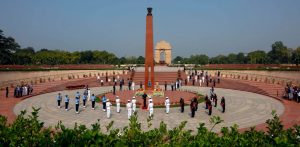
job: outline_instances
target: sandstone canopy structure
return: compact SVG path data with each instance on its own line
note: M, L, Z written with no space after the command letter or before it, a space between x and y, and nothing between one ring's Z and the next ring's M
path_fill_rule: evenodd
M158 42L155 47L155 61L156 63L165 64L171 64L172 54L171 56L171 51L172 47L171 47L170 43L169 43L164 40L162 40Z

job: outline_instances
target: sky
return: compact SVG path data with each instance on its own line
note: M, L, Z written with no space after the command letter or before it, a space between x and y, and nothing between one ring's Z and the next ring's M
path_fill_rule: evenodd
M267 51L271 50L271 44L277 41L282 41L287 47L294 48L300 46L300 0L90 0L86 1L80 0L51 0L46 1L38 0L0 0L0 28L6 36L12 36L23 47L33 47L37 50L42 48L72 51L95 50L106 50L115 54L119 57L139 56L140 55L144 56L145 44L145 25L146 21L147 7L153 7L154 46L159 40L164 40L168 42L172 45L172 57L179 56L188 57L194 54L205 54L211 57L221 54L236 53L242 52L247 53L258 49Z

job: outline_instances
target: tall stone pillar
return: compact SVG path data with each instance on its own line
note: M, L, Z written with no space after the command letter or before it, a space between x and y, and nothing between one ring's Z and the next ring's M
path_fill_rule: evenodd
M154 58L153 37L153 21L152 12L152 8L148 7L150 8L147 8L148 12L146 18L146 31L145 48L145 79L144 83L146 91L147 90L154 90Z

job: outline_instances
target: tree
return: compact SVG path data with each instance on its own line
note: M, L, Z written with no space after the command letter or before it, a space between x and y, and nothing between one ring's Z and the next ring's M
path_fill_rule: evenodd
M243 64L247 62L247 60L244 54L244 53L241 52L237 54L237 63Z
M16 51L13 55L12 63L13 62L15 64L23 65L24 64L32 64L32 58L35 54L35 51L33 47L26 47L28 48L20 49L16 49Z
M298 66L300 62L300 47L299 47L293 51L292 56L292 63L296 64Z
M0 30L0 64L11 64L12 62L12 56L13 52L20 48L19 44L16 41L15 43L15 39L11 37L5 37L2 30Z
M180 56L178 56L174 58L173 61L174 64L177 64L179 60L182 64L183 62L183 58Z
M287 47L280 41L276 41L273 45L272 43L272 50L269 52L268 53L269 58L270 58L272 63L280 64L281 63L288 63L289 55L289 51Z
M267 58L268 58L266 53L264 52L266 51L259 50L255 50L257 51L249 52L247 56L248 60L248 63L253 64L263 64L267 62Z
M144 64L145 62L145 58L143 56L139 56L137 59L137 64Z

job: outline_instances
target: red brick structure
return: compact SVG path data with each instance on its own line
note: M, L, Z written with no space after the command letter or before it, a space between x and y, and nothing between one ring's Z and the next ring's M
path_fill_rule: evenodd
M152 8L149 7L148 9L147 7L148 13L146 17L146 28L145 53L145 78L144 85L146 90L154 90L154 60L153 35L153 21L152 12Z

